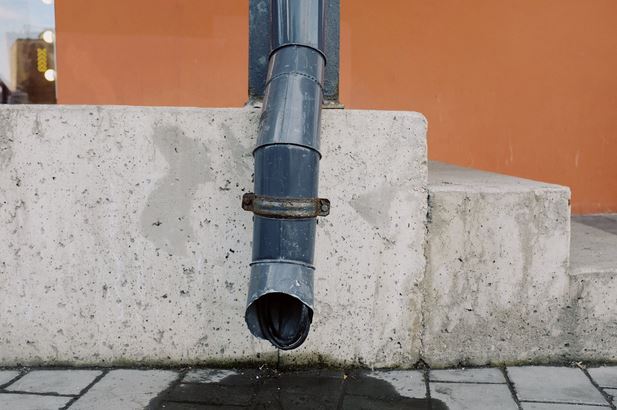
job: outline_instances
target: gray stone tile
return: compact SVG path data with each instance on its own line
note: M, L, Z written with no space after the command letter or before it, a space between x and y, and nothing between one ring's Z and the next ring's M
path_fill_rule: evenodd
M617 366L603 366L601 367L588 369L589 373L593 379L599 386L604 387L613 388L617 388Z
M232 385L224 385L215 383L193 384L185 384L181 383L175 387L169 394L165 396L165 400L179 402L186 402L202 404L240 406L246 406L250 405L255 395L255 387L250 385L242 386ZM276 391L280 394L282 392Z
M178 376L177 372L162 370L112 370L71 406L71 410L123 410L142 409L155 397L169 386Z
M525 410L604 410L611 408L608 406L593 406L572 404L568 404L542 403L530 403L522 402L522 409Z
M367 374L367 376L379 379L390 383L401 396L412 398L426 398L426 385L421 371L401 370L392 370L390 371L374 371Z
M5 384L9 382L13 379L18 376L20 372L19 371L9 370L0 370L0 386Z
M36 370L30 372L5 389L9 391L17 391L41 393L54 393L66 395L77 395L95 379L102 372L97 370Z
M0 409L15 410L56 410L65 406L71 399L70 397L46 396L27 394L12 394L0 393Z
M616 405L617 407L617 389L604 389L606 393L612 397L613 406L614 405Z
M482 368L480 369L458 369L438 370L430 371L429 376L429 381L469 382L482 383L507 383L501 370L493 368Z
M430 385L431 394L431 398L440 400L444 402L449 410L517 410L518 408L510 393L508 386L504 384L476 384L454 383L436 383Z
M580 369L561 367L533 366L526 366L522 367L508 367L507 371L513 383L518 396L520 400L584 404L597 404L604 405L608 404L602 395L591 383L587 377Z
M218 369L200 369L188 371L183 380L184 383L217 383L229 376L235 375L238 373L232 370Z
M165 410L239 410L248 409L247 407L229 406L210 405L206 404L190 403L165 402L161 407Z

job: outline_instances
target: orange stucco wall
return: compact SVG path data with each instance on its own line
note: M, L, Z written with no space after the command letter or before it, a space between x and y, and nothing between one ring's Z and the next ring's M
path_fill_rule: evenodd
M248 54L248 15L247 0L116 0L96 1L86 0L55 0L57 48L56 52L58 76L57 97L60 104L108 104L194 106L238 106L246 101L248 82L247 76Z
M617 3L613 0L478 0L470 3L460 0L423 1L419 0L341 0L341 101L349 108L416 110L425 114L429 121L429 152L430 158L571 186L574 213L617 211ZM108 0L104 2L56 0L57 27L58 97L59 103L83 103L206 106L241 106L247 98L248 0Z
M471 2L459 0L422 1L418 0L387 0L375 11L370 0L342 0L341 75L341 99L348 106L356 108L382 108L420 111L427 116L429 123L429 152L430 158L570 186L573 194L573 212L578 213L617 211L617 2L613 0L475 0Z

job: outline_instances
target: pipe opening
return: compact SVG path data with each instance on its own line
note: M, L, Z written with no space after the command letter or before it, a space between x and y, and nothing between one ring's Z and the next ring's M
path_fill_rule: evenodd
M269 293L261 297L254 302L259 324L263 337L270 341L276 347L283 350L291 350L301 345L308 335L313 314L312 309L295 297L284 293Z

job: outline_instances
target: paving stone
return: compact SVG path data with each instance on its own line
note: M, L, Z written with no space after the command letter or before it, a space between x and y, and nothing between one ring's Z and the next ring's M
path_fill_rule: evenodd
M595 404L604 405L608 404L600 392L592 384L587 377L580 369L561 367L533 366L525 366L523 367L508 367L507 371L513 383L518 396L520 400L556 402L578 404Z
M612 397L613 406L614 405L616 405L617 407L617 389L605 389L605 392Z
M588 369L589 373L595 382L601 387L613 388L617 388L617 366L602 366L604 367L592 368Z
M367 376L379 379L390 383L401 396L412 398L426 398L426 386L422 372L416 371L393 370L391 371L375 371L367 374Z
M250 370L224 371L204 369L189 372L181 384L177 385L161 399L172 404L179 409L179 402L194 404L198 408L210 406L256 406L256 408L267 408L278 407L298 409L335 408L342 394L345 377L342 371L318 369L278 373L274 372Z
M443 401L449 410L517 410L518 408L512 397L508 386L504 384L476 384L454 383L436 383L430 385L431 394L431 398L437 399Z
M480 369L459 369L437 370L431 370L429 374L429 381L461 382L484 383L505 383L506 381L500 369L490 368L482 368Z
M36 370L30 372L5 389L9 391L17 391L41 393L53 393L65 395L77 395L93 381L98 376L103 372L96 370Z
M568 404L542 403L530 403L522 402L522 409L525 410L604 410L611 408L607 406L593 406L572 404Z
M123 410L142 409L155 397L169 386L178 376L177 372L162 370L112 370L71 406L71 410Z
M260 378L263 377L263 372L257 369L239 369L235 370L225 369L200 369L187 372L181 383L195 383L199 384L218 383L225 385L236 386L240 386L251 385L259 381Z
M0 393L0 409L15 410L56 410L65 406L71 399L70 397L47 396L28 394L12 394Z
M298 372L284 373L275 378L265 378L259 388L259 393L256 399L259 404L263 403L266 408L271 408L275 404L280 403L283 408L298 409L336 408L338 402L343 393L343 387L345 380L342 372L310 370Z
M183 380L183 383L217 383L226 378L237 374L237 372L232 370L218 369L199 369L195 370L188 371Z
M5 384L9 382L13 379L18 376L20 372L19 371L5 370L1 370L0 373L0 386Z
M216 384L215 383L197 384L187 384L181 383L165 396L165 400L172 401L196 403L215 405L246 406L250 404L253 400L255 395L255 386L249 385L245 386Z
M375 409L384 410L402 410L419 409L426 410L430 409L437 410L447 410L446 408L435 400L430 401L430 405L428 399L409 398L405 397L393 400L374 398L370 398L348 395L344 397L342 408L344 410L371 410Z
M239 410L251 407L235 406L226 406L212 405L192 403L165 402L161 407L161 409L168 410Z

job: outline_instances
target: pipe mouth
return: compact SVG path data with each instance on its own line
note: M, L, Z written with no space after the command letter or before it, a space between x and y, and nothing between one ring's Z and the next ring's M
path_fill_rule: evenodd
M254 302L258 321L262 336L276 347L282 350L289 350L297 348L304 342L308 335L312 321L313 314L312 309L293 296L283 293L270 293L261 297Z
M245 316L246 322L251 333L257 337L267 340L278 349L289 350L299 347L305 340L309 332L313 316L313 267L289 261L261 261L252 263L251 270L251 279L249 285L249 294Z

